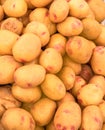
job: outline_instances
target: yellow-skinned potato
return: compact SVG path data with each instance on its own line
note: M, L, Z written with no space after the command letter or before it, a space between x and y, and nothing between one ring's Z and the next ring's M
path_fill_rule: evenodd
M100 34L102 30L101 28L101 24L94 19L88 18L86 18L82 20L83 28L81 35L86 38L90 40L93 40L97 38Z
M69 57L74 61L80 64L84 64L88 62L90 59L93 51L93 47L89 45L89 41L83 37L81 36L73 36L72 38L71 36L67 42L66 47L66 52Z
M67 40L66 37L65 37L59 33L55 33L57 34L53 34L50 38L50 40L47 46L47 47L56 49L62 56L65 54L65 48Z
M36 35L32 33L26 33L22 35L21 35L19 39L17 40L12 49L12 51L14 58L18 61L23 63L25 62L29 62L33 60L38 57L41 51L41 43L40 38Z
M105 62L105 57L104 59L105 55L105 47L103 46L96 46L94 50L90 61L91 65L91 67L93 70L95 74L100 74L104 76L105 76L105 68L104 70Z
M42 7L46 6L52 2L54 0L42 0L44 1L40 0L30 0L30 2L33 3L31 4L35 6L33 7Z
M52 48L46 48L41 54L39 58L39 64L43 66L46 70L47 72L55 74L59 72L61 69L63 65L63 59L61 55L56 49Z
M12 87L12 93L15 98L22 102L29 103L38 101L41 97L42 93L40 87L39 89L39 85L38 87L30 88L25 89L27 88L23 88L19 86L14 84Z
M25 13L26 15L27 9L27 4L25 0L6 0L3 5L3 7L4 11L7 16L16 17L20 17L24 15Z
M39 35L39 37L41 41L41 45L43 46L47 45L50 39L50 34L48 30L48 29L45 24L37 21L33 21L29 23L28 23L24 30L24 33L31 33L29 32L36 34L38 37Z
M71 67L74 71L76 75L80 74L81 70L82 69L81 64L78 63L74 61L66 54L63 56L63 66L67 66Z
M15 34L15 33L8 30L0 30L0 55L11 55L12 53L12 48L15 43L19 37L19 35Z
M82 32L83 28L83 24L82 24L81 20L80 20L77 18L72 16L68 16L65 20L57 24L57 28L58 32L62 34L64 36L69 36L67 37L78 35Z
M83 109L82 116L82 120L81 129L79 130L102 130L103 119L102 114L98 106L93 105L89 105L91 106L88 106Z
M62 68L58 74L57 73L58 76L63 82L66 88L66 90L71 90L69 89L73 88L75 79L75 73L73 69L67 66L66 66L62 67Z
M32 21L38 21L44 23L47 27L51 36L53 34L55 33L57 29L56 28L56 24L51 21L49 17L49 10L47 8L43 7L41 8L36 8L32 11L31 12L29 16L29 20Z
M15 83L21 87L25 88L29 88L34 87L39 85L44 81L46 72L43 66L42 66L38 64L28 64L30 65L25 65L21 67L15 71L14 76Z
M40 126L44 126L48 124L50 122L54 115L56 108L56 103L52 100L48 98L43 98L41 99L37 102L33 104L33 106L30 111L33 117L36 122L36 124Z
M102 102L102 101L104 94L103 90L95 84L90 83L83 86L83 87L79 89L79 91L77 95L78 102L82 105L84 106L93 105L97 105Z
M81 110L80 106L75 102L69 101L68 102L62 103L58 108L55 114L54 119L54 125L56 129L57 130L66 130L64 129L69 130L75 130L73 129L77 130L79 129L81 122Z
M22 33L23 27L23 23L18 20L19 19L12 17L10 17L2 21L0 28L0 29L7 30L8 30L15 33L19 35Z
M70 9L69 14L72 16L76 17L80 19L85 18L88 14L89 10L89 6L86 2L85 0L70 0L69 3L69 7Z
M14 81L14 74L15 70L22 66L19 62L16 62L13 56L7 55L2 55L4 56L0 56L0 72L1 76L0 80L0 84L7 84L15 82Z
M41 88L44 94L48 97L53 100L58 100L62 99L65 95L66 93L66 89L64 85L64 84L59 77L53 74L49 74L51 73L47 74L46 73L45 79L41 85Z
M59 0L56 0L52 2L49 8L49 11L50 15L49 15L52 22L57 23L61 22L68 16L69 10L69 6L66 0L61 0L63 1Z
M2 117L1 122L4 128L4 129L9 130L14 130L12 129L19 130L34 130L35 128L35 122L31 114L25 110L21 108L11 108L7 110L6 110Z

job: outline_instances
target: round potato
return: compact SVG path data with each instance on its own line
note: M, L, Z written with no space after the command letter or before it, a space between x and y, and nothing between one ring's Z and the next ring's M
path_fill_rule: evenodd
M20 17L24 15L25 13L26 15L27 9L27 4L25 0L6 0L3 5L3 7L4 11L7 16L16 17Z
M12 17L10 17L2 21L0 28L0 29L7 30L8 30L15 33L19 35L22 33L23 27L23 23L16 18Z
M41 54L39 58L39 64L43 66L46 70L48 72L54 74L58 73L61 69L63 65L63 59L61 55L56 49L52 48L46 48Z
M63 129L70 130L75 130L73 129L77 130L79 129L81 122L81 110L80 106L75 102L69 101L68 102L62 103L58 108L55 114L54 119L54 125L56 129L57 130L65 130Z
M66 89L63 83L60 78L59 79L56 75L52 74L48 73L50 74L46 74L45 79L41 85L41 88L44 94L48 97L53 100L58 100L62 99L65 95L66 93Z
M19 130L34 130L35 128L35 122L31 114L25 110L21 108L11 108L7 110L6 110L2 117L1 122L4 128L4 129L9 130L14 130L12 129Z
M40 126L44 126L48 124L50 122L54 115L56 108L56 103L52 100L47 98L43 98L41 99L35 103L34 102L33 106L30 111L33 117L36 122L36 124Z
M30 65L25 65L19 68L15 71L14 76L15 83L21 87L25 88L29 88L34 87L39 85L44 81L46 72L44 68L45 67L40 66L42 65L34 64L28 64Z
M16 42L13 47L12 50L13 55L16 60L23 63L26 62L30 62L39 56L39 55L41 51L41 43L40 38L36 35L32 33L26 33L21 36L20 37Z
M37 21L33 21L29 23L28 23L24 30L24 33L30 33L30 32L35 34L38 35L41 41L41 45L43 46L47 45L50 39L50 34L48 30L48 29L45 24Z
M15 98L22 102L29 103L38 101L41 97L42 94L40 88L39 87L29 88L25 89L27 88L23 88L19 86L14 84L12 87L12 93Z
M66 19L61 22L57 24L57 28L58 32L62 34L64 36L69 36L67 37L78 35L82 32L83 28L83 24L82 24L81 20L80 20L77 18L72 16L68 16Z

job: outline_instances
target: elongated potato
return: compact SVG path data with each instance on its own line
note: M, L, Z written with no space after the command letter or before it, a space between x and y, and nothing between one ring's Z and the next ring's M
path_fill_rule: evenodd
M64 84L59 77L53 74L49 74L51 73L47 74L46 73L45 79L41 85L41 88L44 94L48 97L53 100L58 100L62 99L65 95L66 93L66 89L64 85Z

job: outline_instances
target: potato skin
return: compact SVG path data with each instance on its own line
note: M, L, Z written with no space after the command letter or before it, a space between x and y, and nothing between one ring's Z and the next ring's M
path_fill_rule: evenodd
M6 130L13 130L11 129L20 130L34 130L35 126L35 122L31 114L25 110L21 108L11 108L7 110L6 110L1 119L1 122L3 126ZM14 119L16 120L13 120Z
M61 130L65 129L68 130L73 129L78 130L80 126L81 122L81 110L80 106L76 103L71 101L71 102L69 101L67 102L65 102L60 105L57 110L54 117L54 125L56 129L57 130Z

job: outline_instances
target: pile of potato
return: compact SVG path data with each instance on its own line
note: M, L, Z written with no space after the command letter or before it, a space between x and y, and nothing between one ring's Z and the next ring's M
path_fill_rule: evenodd
M105 27L102 23L105 18L105 4L103 0L0 0L0 130L105 130Z

